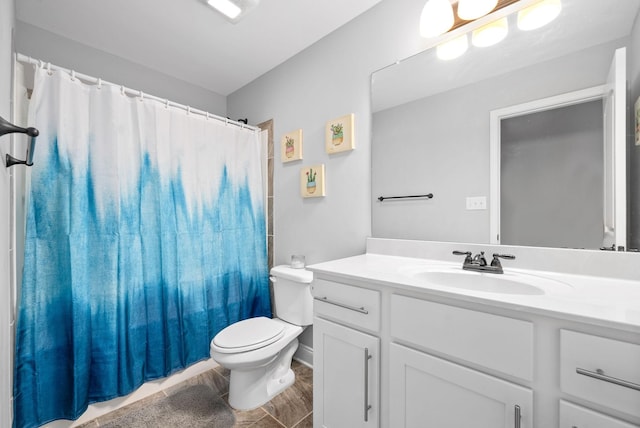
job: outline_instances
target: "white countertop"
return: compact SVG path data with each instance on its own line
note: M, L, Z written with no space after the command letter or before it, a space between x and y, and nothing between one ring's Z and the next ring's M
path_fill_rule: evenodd
M552 284L545 288L545 294L511 294L472 290L435 285L419 277L413 276L411 272L432 269L457 269L462 267L462 259L457 262L416 257L409 257L371 253L311 265L307 268L315 273L316 277L331 275L333 279L340 278L365 281L369 283L387 286L476 303L505 308L522 310L537 314L631 331L640 333L640 280L610 277L583 275L509 267L508 261L503 263L505 275L514 275L533 276L560 282L556 288ZM499 275L491 272L477 275Z

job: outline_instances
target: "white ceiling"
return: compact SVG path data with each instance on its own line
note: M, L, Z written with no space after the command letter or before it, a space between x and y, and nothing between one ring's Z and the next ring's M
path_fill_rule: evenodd
M205 0L16 0L16 14L18 20L164 73L226 96L277 66L375 5L382 0L264 0L239 23L233 25L207 5Z

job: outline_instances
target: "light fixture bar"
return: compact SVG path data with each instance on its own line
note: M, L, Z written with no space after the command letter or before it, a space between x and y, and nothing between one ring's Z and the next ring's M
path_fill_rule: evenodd
M458 16L458 10L459 6L457 1L453 5L455 20L454 24L449 31L452 31L470 22L469 20L464 20ZM495 12L503 8L515 3L520 0L499 0L492 12Z
M207 3L212 7L230 19L234 19L238 17L241 13L242 9L230 0L208 0Z

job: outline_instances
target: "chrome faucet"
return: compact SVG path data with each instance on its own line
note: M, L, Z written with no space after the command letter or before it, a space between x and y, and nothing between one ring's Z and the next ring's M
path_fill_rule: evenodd
M488 264L484 255L484 250L472 257L472 252L453 251L453 255L464 255L465 257L462 269L481 272L503 274L503 269L500 260L502 258L512 260L516 259L514 255L493 253L493 258L490 264Z

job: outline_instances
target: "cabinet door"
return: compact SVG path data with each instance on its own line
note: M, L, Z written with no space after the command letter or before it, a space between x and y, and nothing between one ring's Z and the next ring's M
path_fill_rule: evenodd
M633 425L577 405L561 400L560 403L560 428L637 428L637 425Z
M379 338L361 332L344 326L315 317L313 333L314 349L313 393L314 397L314 427L337 428L377 427L379 415Z
M395 428L431 427L444 428L472 427L477 428L532 428L532 405L533 395L531 390L421 352L395 344L390 344L390 414L391 426Z

